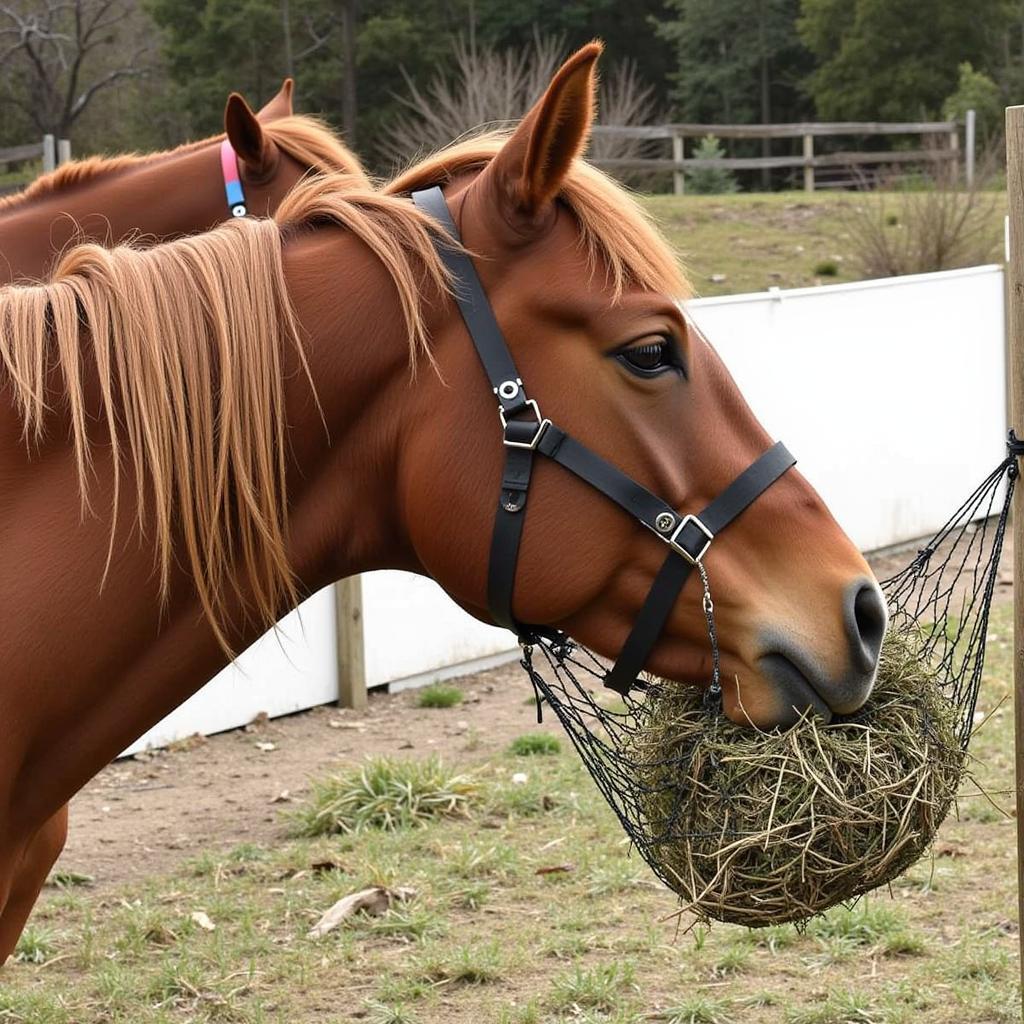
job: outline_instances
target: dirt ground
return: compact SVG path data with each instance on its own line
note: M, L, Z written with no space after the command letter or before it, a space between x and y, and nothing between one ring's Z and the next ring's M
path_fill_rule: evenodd
M57 869L92 875L99 890L114 888L124 882L173 869L202 850L225 851L244 842L268 844L284 834L281 811L304 790L309 778L332 768L357 763L367 754L443 752L447 757L471 753L483 757L504 749L515 735L538 728L529 680L515 661L505 666L452 682L463 690L464 702L452 712L417 708L417 691L372 694L366 712L323 707L204 739L199 738L114 763L98 775L72 802L69 841ZM881 580L899 570L913 555L914 545L872 559L872 567ZM1010 601L1012 552L1006 547L995 601ZM549 712L542 728L557 732L560 727Z

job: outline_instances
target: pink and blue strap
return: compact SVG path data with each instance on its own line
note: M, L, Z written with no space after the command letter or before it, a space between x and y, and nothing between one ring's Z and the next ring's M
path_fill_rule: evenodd
M225 139L221 145L221 164L226 198L228 207L233 217L244 217L248 214L244 191L240 178L238 158L229 140Z

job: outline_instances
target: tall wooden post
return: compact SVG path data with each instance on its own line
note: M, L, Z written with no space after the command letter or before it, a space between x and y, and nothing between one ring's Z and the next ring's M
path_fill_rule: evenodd
M973 108L966 111L965 122L965 175L967 188L971 188L974 183L976 155L976 112Z
M684 159L684 137L674 133L671 138L672 144L672 158L676 166L673 172L673 192L676 196L685 194L685 177L681 165Z
M51 134L44 134L42 142L42 151L43 173L51 173L57 167L57 154L55 137Z
M804 185L804 192L815 192L815 170L812 162L814 157L814 139L813 135L808 133L803 136L803 156L805 161L803 169Z
M1009 261L1007 265L1007 295L1009 307L1011 422L1018 436L1024 438L1024 106L1014 106L1006 109L1007 185L1009 216ZM1018 904L1022 992L1024 992L1024 485L1019 485L1015 492L1012 513L1014 560L1014 701Z
M337 645L338 706L361 710L367 707L367 694L364 649L363 611L361 577L352 575L335 585Z

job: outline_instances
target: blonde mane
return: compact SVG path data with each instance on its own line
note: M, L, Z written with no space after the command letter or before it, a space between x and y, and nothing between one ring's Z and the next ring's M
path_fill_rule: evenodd
M287 553L286 428L282 374L284 353L291 349L305 368L300 328L287 293L281 254L286 239L325 224L339 225L361 240L383 264L393 281L408 335L412 367L419 355L431 360L423 296L451 286L435 247L439 227L405 198L409 189L439 182L487 162L500 148L500 139L490 138L453 146L401 175L381 192L357 186L341 175L306 178L285 199L271 220L233 220L208 233L144 249L79 246L62 259L50 284L0 288L0 392L10 394L23 420L26 443L39 445L55 409L67 409L84 509L89 510L95 448L110 446L114 477L109 557L113 555L122 478L127 464L134 479L138 529L153 531L161 592L166 597L179 548L205 613L225 650L231 650L223 629L228 602L235 599L264 626L272 623L298 596ZM595 269L606 273L612 298L630 283L680 296L689 290L670 250L632 200L606 176L578 162L565 183L562 199L580 222L581 241ZM85 375L98 378L100 408L87 407ZM63 395L52 394L58 371Z
M306 115L292 115L262 125L264 132L281 150L301 164L319 173L344 173L360 185L369 187L370 182L358 159L320 119ZM113 156L94 156L65 164L49 173L36 178L22 191L0 199L0 209L18 205L90 182L100 177L124 173L193 152L220 141L221 135L187 143L168 151L145 154L130 153Z

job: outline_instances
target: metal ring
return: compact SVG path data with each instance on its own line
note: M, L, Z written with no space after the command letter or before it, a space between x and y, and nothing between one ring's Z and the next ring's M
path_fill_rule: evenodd
M520 390L520 386L517 381L507 380L500 384L497 390L500 398L506 401L510 401L516 398Z

